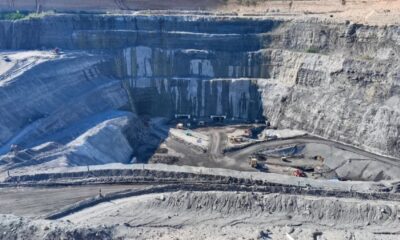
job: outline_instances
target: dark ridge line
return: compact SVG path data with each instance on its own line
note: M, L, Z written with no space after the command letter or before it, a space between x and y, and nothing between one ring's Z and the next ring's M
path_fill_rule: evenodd
M308 184L305 186L297 186L295 184L289 184L273 183L261 180L257 180L218 175L175 172L160 171L154 170L128 169L120 170L100 170L85 172L62 173L15 176L8 177L3 183L0 183L0 187L40 187L73 186L106 184L147 184L151 185L160 184L165 184L169 186L181 186L183 187L192 186L186 189L192 191L197 189L208 190L215 189L219 190L224 189L227 191L240 191L244 188L249 189L248 191L258 191L272 193L287 193L305 195L345 198L352 198L373 200L400 201L400 194L397 193L397 189L388 187L383 188L379 191L373 192L359 192L352 190L347 191L343 190L331 190L314 187Z
M103 196L99 196L83 200L58 211L49 214L45 216L46 219L53 220L61 218L82 210L96 205L101 203L118 199L156 193L167 193L181 191L186 191L205 192L209 191L242 192L274 193L298 195L311 195L323 197L343 197L337 195L345 194L345 192L331 192L308 189L303 189L296 193L296 187L286 187L282 186L282 188L272 186L266 187L254 186L234 185L212 184L175 184L171 185L167 185L147 188L148 189L136 190L127 190L108 194ZM354 192L350 192L357 197L363 197L374 196L374 194L367 194ZM397 200L400 200L400 196L397 194ZM375 200L375 198L366 198L369 200ZM385 198L387 201L393 199Z

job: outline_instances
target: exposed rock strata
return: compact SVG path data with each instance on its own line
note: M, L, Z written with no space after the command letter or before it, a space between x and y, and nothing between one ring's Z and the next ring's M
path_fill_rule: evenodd
M19 76L11 77L0 88L0 109L4 114L0 119L0 142L4 150L14 141L28 147L37 145L50 140L37 140L44 133L54 133L92 115L122 108L136 111L140 114L171 116L175 113L189 113L202 118L216 113L230 117L254 120L261 118L261 112L274 126L301 129L327 138L352 144L384 154L400 157L400 102L399 98L400 74L397 64L399 60L400 32L399 27L376 27L352 24L323 22L318 20L296 21L287 21L272 19L204 16L84 15L59 15L36 19L0 23L0 47L4 49L32 49L60 47L66 50L90 51L95 54L78 53L80 56L46 61ZM19 138L21 131L26 138Z

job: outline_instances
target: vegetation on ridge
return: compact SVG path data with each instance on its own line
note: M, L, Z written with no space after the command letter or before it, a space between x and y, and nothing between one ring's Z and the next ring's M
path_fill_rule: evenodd
M52 14L55 12L51 11L37 13L35 12L23 12L17 11L15 12L0 12L0 20L9 20L13 21L17 20L26 19L40 18L50 14Z
M22 13L18 11L14 12L10 12L0 13L0 20L17 20L25 18L27 15L26 13Z

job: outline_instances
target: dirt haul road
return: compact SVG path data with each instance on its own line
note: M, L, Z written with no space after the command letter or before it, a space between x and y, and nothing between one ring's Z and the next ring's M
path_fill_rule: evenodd
M355 147L338 142L312 136L298 136L266 141L261 141L251 140L248 145L228 146L227 139L228 132L232 131L231 127L208 127L195 130L209 136L209 144L207 152L200 152L193 148L190 144L170 138L166 139L166 145L175 152L181 154L179 159L176 164L183 165L198 166L216 168L225 168L234 170L249 171L257 171L248 164L249 157L254 154L267 149L276 149L293 145L307 145L306 152L302 151L301 155L308 155L298 162L310 162L314 156L322 156L324 159L323 164L330 169L334 170L339 169L339 177L351 180L372 180L374 181L396 179L400 172L400 165L398 159L384 156ZM273 165L268 165L269 169L274 173ZM282 171L278 169L277 172Z
M20 216L35 217L47 215L51 212L59 210L61 208L77 202L87 198L98 196L100 191L102 194L106 194L121 191L127 189L138 189L142 186L128 185L93 185L91 186L81 186L59 187L42 188L38 187L27 187L5 188L0 188L0 214L14 214Z
M294 144L315 143L324 144L335 147L341 149L364 156L365 158L369 158L387 164L389 164L395 167L400 167L400 163L397 159L380 155L370 152L366 151L362 149L341 143L323 139L316 137L296 137L290 139L276 140L262 143L251 146L228 154L229 157L236 158L245 158L257 151L267 148L284 146L287 145Z
M238 172L221 169L212 169L158 165L148 165L144 170L137 166L115 165L120 171L110 169L114 166L93 167L93 174L88 176L83 167L75 167L77 172L68 174L57 171L53 173L37 175L37 181L49 185L52 181L68 183L63 180L73 181L67 176L73 174L75 183L81 178L81 184L96 184L96 178L127 180L134 177L138 180L152 181L181 180L181 184L159 185L133 190L131 196L125 191L121 193L105 194L108 189L104 186L104 199L99 202L97 197L93 204L86 204L73 210L67 210L60 220L33 220L29 218L18 218L8 215L0 215L0 232L4 233L0 239L33 239L28 236L35 236L34 239L58 239L54 235L68 238L70 229L74 229L74 239L99 239L88 237L93 229L102 234L101 239L169 239L173 238L184 239L223 239L242 238L269 239L264 236L273 236L273 239L287 239L287 233L295 239L319 239L312 236L321 236L326 239L336 240L343 239L349 240L362 239L395 239L399 236L400 216L397 193L389 193L391 189L381 190L374 188L383 183L353 182L338 182L322 181L270 174ZM62 209L76 200L63 202L62 198L68 198L67 194L78 196L90 188L94 196L98 194L99 185L87 186L82 185L75 188L63 188L54 192L54 188L49 188L47 198L37 197L37 205L27 207L24 211L36 212L40 216L50 211L47 206ZM42 195L46 190L24 188L27 192L38 191L33 195ZM25 179L32 185L36 179L33 175ZM16 178L15 184L23 184L24 177ZM294 184L294 180L307 182L306 186ZM22 198L27 196L15 194L7 199ZM122 186L110 185L112 191ZM50 205L58 199L60 203ZM235 175L244 179L234 179ZM111 199L107 196L120 196ZM126 184L127 189L133 187ZM9 204L9 208L17 208ZM281 184L274 183L279 180Z
M384 240L391 240L398 239L400 231L398 202L384 201L360 201L353 199L340 199L333 197L315 197L285 194L265 194L254 192L186 191L177 192L148 194L132 197L123 198L101 203L66 216L60 220L48 220L16 217L11 215L0 215L0 239L272 239L276 240L301 239L355 240L375 239Z

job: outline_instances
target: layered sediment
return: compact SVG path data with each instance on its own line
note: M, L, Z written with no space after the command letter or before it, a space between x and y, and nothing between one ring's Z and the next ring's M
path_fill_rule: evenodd
M0 83L0 110L5 114L0 119L0 143L6 152L11 144L19 144L25 147L33 147L48 142L56 141L66 145L97 124L89 123L74 136L67 137L63 129L74 126L78 128L85 119L117 110L129 111L138 116L145 115L171 117L175 114L190 114L197 118L207 118L211 115L223 115L230 119L239 119L243 121L266 120L276 127L299 129L330 139L347 143L390 156L400 157L400 82L399 67L394 63L399 60L400 29L394 26L377 27L347 23L336 23L317 20L286 20L270 18L250 18L208 15L98 15L70 15L66 14L27 20L0 22L0 49L17 51L60 47L66 53L33 64L16 74L3 74L4 78ZM133 157L137 144L130 133L124 133L130 144L129 156Z

